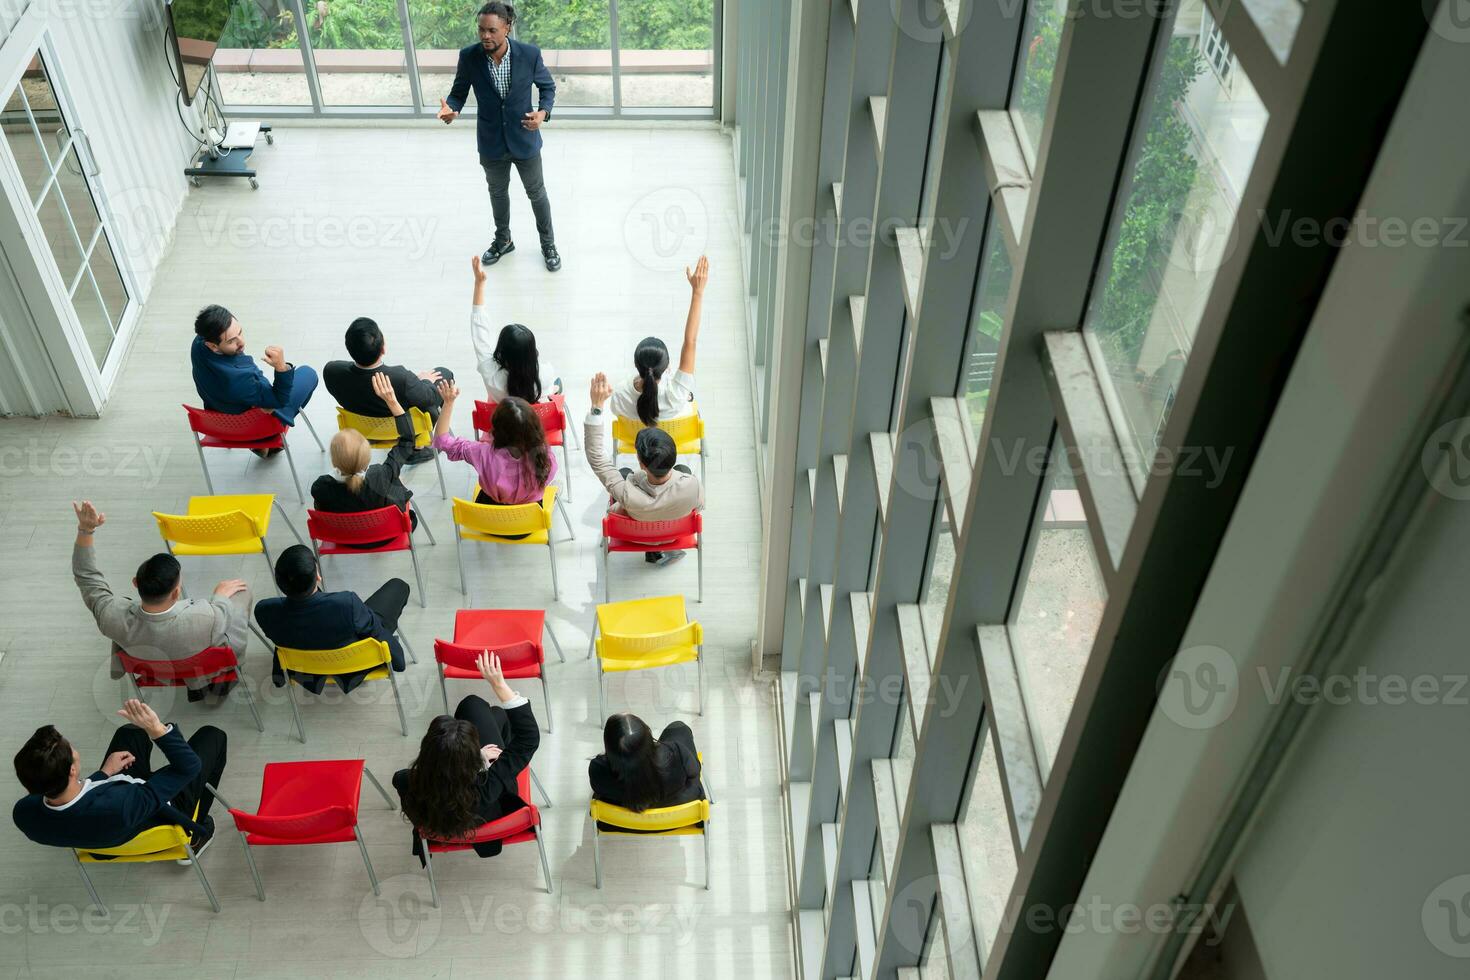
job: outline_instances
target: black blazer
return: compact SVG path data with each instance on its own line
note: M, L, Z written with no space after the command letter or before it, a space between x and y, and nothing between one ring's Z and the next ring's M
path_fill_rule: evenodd
M86 849L113 847L125 843L150 826L177 823L191 829L196 826L168 802L188 785L201 771L201 760L173 725L155 742L168 759L168 765L157 771L143 784L121 779L105 782L109 777L99 770L85 778L99 783L62 811L48 808L41 794L31 794L16 802L13 812L14 823L28 838L43 845Z
M660 790L658 798L649 808L668 807L701 799L704 795L700 779L700 764L692 732L684 722L673 722L666 727L657 740L655 763ZM589 778L594 798L615 805L626 806L625 787L613 772L604 755L598 755L589 763Z
M361 368L349 360L330 361L322 368L322 382L340 406L350 412L371 417L383 417L388 414L385 403L373 391L372 376L380 372L387 375L399 403L406 409L417 408L430 413L437 413L442 405L442 399L433 385L401 365L385 365L370 369Z
M517 776L529 763L539 744L540 731L531 706L527 703L505 710L510 729L508 744L501 746L502 754L478 775L476 785L479 801L479 816L482 824L499 819L527 806L529 802L519 796ZM490 857L499 854L502 848L502 841L493 841L471 845L479 857ZM402 799L408 789L408 768L394 773L393 784ZM413 853L422 860L422 842L415 827L413 835Z
M390 648L393 671L401 672L405 669L404 652L399 642L379 616L353 592L316 592L303 598L275 597L258 601L255 606L255 617L262 630L273 643L295 649L312 650L336 649L369 637L384 641ZM293 672L293 676L310 692L320 694L325 685L324 677ZM344 692L354 690L368 671L335 677ZM277 686L284 685L286 676L273 656L273 679Z
M472 86L477 100L477 144L479 155L484 160L530 159L540 155L542 140L539 130L526 130L522 124L524 115L532 111L531 87L534 81L538 94L538 109L546 112L549 119L554 104L556 83L545 65L539 47L510 38L511 67L506 99L502 100L491 77L488 57L479 41L460 49L454 82L445 101L454 112L461 111Z

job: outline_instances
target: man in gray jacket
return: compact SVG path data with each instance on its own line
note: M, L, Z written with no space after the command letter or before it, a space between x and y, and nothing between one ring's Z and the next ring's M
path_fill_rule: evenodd
M605 373L599 373L592 379L590 394L592 408L584 423L585 455L596 476L613 498L611 512L624 514L638 521L677 520L705 506L702 484L687 466L676 464L677 454L673 438L660 428L648 427L639 431L635 444L640 471L635 473L628 467L616 468L604 445L604 409L613 391ZM683 551L645 553L646 561L656 564L667 564L682 557Z
M182 598L181 566L171 554L160 553L143 562L132 582L140 594L137 600L115 595L98 568L93 543L96 530L105 523L105 517L88 501L73 504L79 525L73 553L73 574L85 605L95 618L99 631L118 647L135 657L152 660L184 660L212 647L230 646L243 661L252 597L244 580L220 581L208 601ZM189 701L202 700L206 693L226 695L232 683L210 684L208 677L186 680ZM116 656L112 658L112 677L121 678L124 674Z

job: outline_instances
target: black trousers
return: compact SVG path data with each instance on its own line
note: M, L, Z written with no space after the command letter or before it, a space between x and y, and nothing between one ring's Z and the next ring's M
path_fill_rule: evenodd
M497 240L510 240L510 215L509 182L511 165L515 166L533 210L541 246L554 245L554 235L549 198L545 187L541 155L524 160L507 157L497 160L480 158L490 196Z
M479 733L479 745L505 746L509 740L510 732L508 717L504 708L498 705L491 705L481 697L474 695L468 695L457 705L454 716L457 720L469 721L474 725Z
M187 741L201 760L201 772L170 802L187 819L192 819L195 805L199 805L198 823L204 824L215 798L205 787L206 783L218 786L227 762L227 734L215 726L207 725L198 729ZM156 746L143 729L128 723L115 731L107 750L106 755L119 751L130 751L136 759L124 773L147 781L152 775L151 754ZM178 822L170 816L162 814L148 826L166 825Z

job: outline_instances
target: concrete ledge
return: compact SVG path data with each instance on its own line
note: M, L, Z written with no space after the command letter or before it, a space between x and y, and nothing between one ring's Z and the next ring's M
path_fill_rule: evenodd
M710 74L713 69L712 53L707 50L673 50L663 51L629 50L620 52L620 71L625 74ZM299 49L220 49L216 50L213 60L214 68L220 73L299 73L305 70ZM314 53L319 73L403 73L406 69L406 60L402 50L316 49ZM605 75L611 73L611 52L607 50L543 50L543 60L552 72L567 75ZM449 49L420 49L417 53L419 69L422 74L452 74L457 66L458 51Z

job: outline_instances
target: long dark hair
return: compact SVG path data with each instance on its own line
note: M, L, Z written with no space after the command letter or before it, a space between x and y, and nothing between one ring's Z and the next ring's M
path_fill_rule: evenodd
M531 465L537 482L544 486L550 478L551 457L546 442L544 429L539 417L525 400L512 396L505 399L499 403L491 419L492 444L496 447L516 450L521 458Z
M478 779L483 766L478 729L471 723L445 714L433 719L421 742L418 755L409 768L407 790L402 796L403 814L414 826L434 838L448 840L469 837L480 825Z
M605 759L622 788L620 794L621 805L636 812L641 812L658 803L660 795L660 782L658 772L658 761L661 747L644 721L630 712L610 716L604 726Z
M508 394L535 403L541 399L542 393L540 380L539 359L534 333L527 327L516 322L502 327L492 356L497 365L506 371L506 390Z
M655 337L648 337L641 341L635 350L634 363L642 383L637 405L638 416L645 425L652 426L658 422L658 384L669 363L668 349L662 340Z

